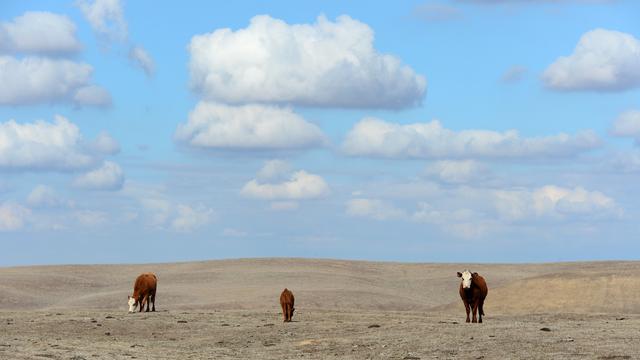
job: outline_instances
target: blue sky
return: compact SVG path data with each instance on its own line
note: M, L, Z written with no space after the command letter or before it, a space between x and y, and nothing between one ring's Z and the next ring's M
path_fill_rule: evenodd
M178 6L148 1L17 1L0 3L0 224L0 265L72 263L127 263L266 256L321 257L405 261L514 262L637 258L639 226L640 134L640 5L633 1L504 1L494 0L410 1L373 5L368 2L236 2L224 5L201 1Z

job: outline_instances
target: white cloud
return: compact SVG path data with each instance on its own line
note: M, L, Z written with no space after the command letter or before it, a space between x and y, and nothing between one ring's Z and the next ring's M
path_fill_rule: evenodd
M524 138L515 130L500 132L485 130L469 130L455 131L444 128L437 119L427 123L417 123L404 125L387 122L373 118L365 118L356 124L347 135L342 147L347 155L392 158L529 158L571 156L600 146L599 137L592 131L584 131L572 136L562 133L553 136Z
M630 137L635 139L636 144L640 144L640 110L628 110L630 111L623 112L615 121L610 131L612 135L622 137Z
M147 76L153 76L155 72L155 63L153 59L149 54L143 47L139 46L132 46L129 52L129 58L135 66L139 67L144 71Z
M595 29L584 34L580 39L572 55L565 57L560 57L544 71L542 78L548 88L567 91L576 90L619 91L640 87L640 41L631 34L603 29Z
M122 53L127 53L129 60L133 66L144 71L147 76L153 76L155 72L155 63L149 52L139 45L131 45L129 40L127 23L124 17L123 3L119 0L77 0L77 4L99 39L103 41L104 45L111 46L114 42L128 47L128 50L122 50Z
M120 152L120 146L117 140L112 137L106 132L102 131L96 138L95 140L90 143L90 148L96 152L100 154L110 155L114 155Z
M84 148L79 128L62 116L55 116L55 121L52 123L41 121L30 123L20 124L12 120L0 124L0 168L23 170L69 170L85 168L94 164L95 160Z
M10 22L4 22L0 23L0 52L11 53L19 52L23 53L44 54L67 54L76 52L81 49L81 45L75 36L76 26L68 17L48 12L25 12L24 14L15 18Z
M99 35L104 38L111 41L124 41L127 37L127 24L124 18L124 14L120 0L99 0L89 1L79 0L77 3L82 12L94 31Z
M292 169L291 165L287 162L279 159L273 159L265 162L264 166L260 170L257 175L257 179L261 181L276 181L281 180L285 177L291 173Z
M433 163L427 166L424 172L425 175L429 177L434 177L443 182L448 183L466 183L472 181L481 179L489 171L483 165L473 160L441 160Z
M168 196L168 192L164 187L127 181L123 190L124 194L138 201L142 209L142 217L137 212L131 213L130 220L133 221L140 219L146 225L159 230L169 230L181 232L189 232L213 222L216 218L216 214L214 210L203 204L187 204L183 202L172 199Z
M389 203L378 199L357 198L349 200L346 204L346 212L348 216L370 218L377 220L384 220L405 218L407 215L405 211L396 207Z
M190 57L191 88L208 99L232 104L247 103L273 103L314 106L373 108L402 108L419 104L426 93L426 80L394 56L379 53L373 48L374 32L368 25L346 16L340 16L334 23L321 15L314 24L297 24L291 25L267 15L252 17L249 27L235 31L227 28L193 37L189 45Z
M511 221L529 220L533 218L547 218L551 219L574 218L616 218L621 216L623 212L614 200L597 191L588 191L581 187L569 188L550 185L533 190L499 190L494 192L494 203L499 215L505 219Z
M640 150L636 149L629 151L622 151L609 154L605 157L602 165L605 171L614 172L624 172L629 173L636 172L640 172Z
M189 232L208 224L213 220L215 214L213 210L204 206L191 207L186 205L181 204L176 207L177 213L176 218L172 221L171 226L174 230L181 232Z
M110 93L105 89L99 86L95 85L87 85L89 86L84 86L78 89L73 97L74 104L82 105L93 106L108 107L112 104L112 99Z
M175 134L176 139L191 146L202 148L234 150L286 149L313 147L321 145L326 141L321 130L315 125L308 122L290 109L259 105L230 106L207 102L200 102L190 114L187 123L179 124Z
M422 194L409 199L390 196L382 197L359 197L346 202L346 215L384 221L401 221L432 225L443 231L456 237L469 238L478 238L501 232L513 232L520 233L532 227L547 226L557 228L575 228L577 224L592 224L596 221L610 221L623 218L624 211L613 199L598 191L590 191L580 187L566 187L550 185L541 187L501 190L489 188L467 186L447 187L434 194ZM412 202L417 208L412 211L407 208ZM393 202L400 202L404 207L397 207Z
M97 190L106 190L111 191L120 190L124 183L124 173L118 164L106 160L100 168L90 171L77 177L74 181L74 186L84 189Z
M64 200L57 195L53 188L49 186L44 185L40 184L35 187L29 194L27 197L27 203L30 207L37 208L48 208L65 207L69 207L73 206L73 202Z
M501 225L492 220L486 219L483 214L466 208L450 210L444 209L437 209L425 202L418 203L418 208L411 216L411 220L415 222L422 223L432 224L437 226L444 231L461 238L478 238L501 229Z
M291 173L288 179L278 183L268 182L264 182L266 179L254 179L245 184L241 190L241 194L246 197L270 200L294 200L311 199L323 197L329 195L329 187L322 177L301 170ZM268 163L264 166L268 168L272 164ZM265 167L259 172L264 173Z
M80 105L97 105L102 106L110 104L110 97L106 90L90 84L91 76L93 70L91 66L86 64L73 62L68 60L33 57L27 57L20 59L7 56L0 56L0 105L25 105L41 103L70 102Z
M6 202L4 203L0 203L0 231L13 231L21 229L25 224L32 212L27 208L18 204L11 202Z

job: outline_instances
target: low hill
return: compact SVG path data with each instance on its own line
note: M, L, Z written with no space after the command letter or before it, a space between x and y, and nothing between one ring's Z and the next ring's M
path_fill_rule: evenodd
M531 313L640 313L640 278L636 275L640 269L640 262L592 262L525 264L427 264L278 258L274 259L247 259L161 264L131 265L73 265L0 268L0 311L88 309L126 309L126 296L131 292L135 277L142 272L155 272L159 280L157 302L158 309L247 309L258 310L278 307L278 295L286 286L294 292L298 309L417 311L460 311L462 306L457 293L459 281L455 273L465 268L481 273L487 280L490 290L484 310L488 315Z

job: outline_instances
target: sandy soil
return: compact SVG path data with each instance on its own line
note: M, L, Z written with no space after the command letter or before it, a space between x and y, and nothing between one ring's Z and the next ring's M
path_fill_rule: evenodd
M636 280L640 262L570 263L519 265L412 264L292 259L248 259L173 264L23 267L0 268L0 359L132 359L247 358L260 359L323 358L358 359L522 359L631 359L640 358L640 283ZM458 280L454 273L466 267L481 273L488 281L490 291L485 307L486 316L484 324L465 324L463 306L457 296ZM127 314L126 299L137 273L154 270L159 278L157 312ZM296 294L296 311L293 323L283 324L278 304L279 293L286 286Z

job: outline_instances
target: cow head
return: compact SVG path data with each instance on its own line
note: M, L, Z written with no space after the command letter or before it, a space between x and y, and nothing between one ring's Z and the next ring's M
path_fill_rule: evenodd
M133 297L132 296L128 296L128 300L129 312L130 313L134 312L138 304L137 300Z
M467 289L471 288L472 280L475 275L477 275L477 273L472 273L468 270L464 270L462 273L460 272L457 273L457 276L461 278L462 284L463 289Z

